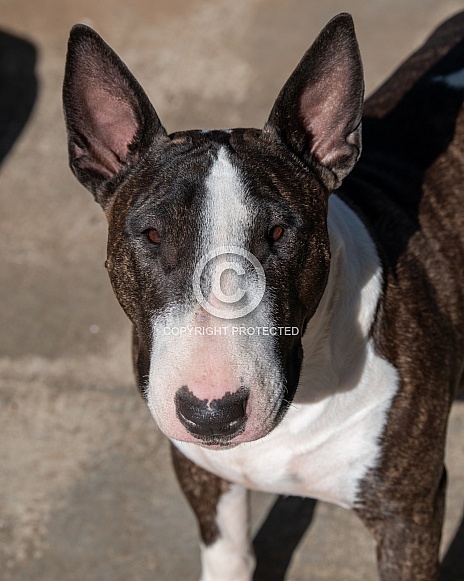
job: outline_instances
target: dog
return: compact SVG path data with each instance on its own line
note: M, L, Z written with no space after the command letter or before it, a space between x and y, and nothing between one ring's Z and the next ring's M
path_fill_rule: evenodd
M172 441L173 461L178 480L198 519L201 536L202 581L251 581L255 563L248 532L247 489L317 498L354 510L376 539L380 578L385 581L436 580L446 484L444 449L448 412L462 382L464 345L464 125L464 13L446 22L364 105L362 63L351 16L341 13L327 24L281 90L264 128L179 132L168 135L142 88L119 58L91 28L77 24L70 33L63 93L70 165L75 175L104 209L109 225L107 268L115 294L134 327L134 363L140 389L160 429Z

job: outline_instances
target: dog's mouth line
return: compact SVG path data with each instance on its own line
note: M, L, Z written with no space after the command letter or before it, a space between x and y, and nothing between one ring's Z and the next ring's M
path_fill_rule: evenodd
M245 431L246 423L246 419L244 420L238 420L224 426L224 429L236 428L232 434L221 434L219 429L213 430L212 428L210 434L198 434L195 430L196 424L188 420L184 425L188 433L194 437L199 443L210 446L211 445L228 446L231 441Z

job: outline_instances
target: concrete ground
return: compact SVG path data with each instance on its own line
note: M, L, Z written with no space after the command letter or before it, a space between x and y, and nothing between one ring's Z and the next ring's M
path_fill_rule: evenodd
M344 10L353 13L364 60L368 93L445 18L464 7L459 0L323 0L130 0L0 0L0 199L0 259L0 578L4 580L123 581L188 581L198 578L199 560L195 523L173 477L166 439L159 433L133 383L129 354L130 328L114 298L104 268L106 229L103 213L68 171L64 125L61 110L61 88L67 37L71 25L79 21L91 24L115 48L145 87L168 131L195 127L262 126L280 87L323 25L335 14ZM291 581L377 580L373 541L352 513L319 502L311 524L291 562L286 578ZM450 426L448 457L450 480L443 552L449 546L460 523L464 498L464 400L455 404ZM258 528L274 499L266 495L253 495L254 528ZM297 522L302 514L309 522L313 506L298 504L287 510ZM285 526L286 508L278 505L268 532ZM462 528L450 556L464 555ZM265 528L257 548L273 547ZM464 579L462 560L456 571L447 581ZM34 46L37 52L36 81L33 74ZM25 38L33 47L14 38ZM268 572L263 581L272 581Z

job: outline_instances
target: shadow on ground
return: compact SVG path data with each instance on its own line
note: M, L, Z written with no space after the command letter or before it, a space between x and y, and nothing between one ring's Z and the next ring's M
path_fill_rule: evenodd
M33 44L3 31L0 32L0 163L2 162L25 126L31 114L38 93L38 83L35 71L37 52Z

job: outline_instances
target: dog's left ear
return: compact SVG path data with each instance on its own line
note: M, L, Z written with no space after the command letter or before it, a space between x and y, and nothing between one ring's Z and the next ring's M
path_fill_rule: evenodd
M97 201L105 208L116 185L129 169L135 166L155 140L167 139L166 132L147 96L137 81L113 50L89 26L77 25L72 29L69 41L63 90L63 101L68 137L69 160L72 169L79 181L94 194Z
M329 189L336 189L352 169L361 152L361 123L364 88L362 64L351 15L341 13L330 21L304 56L278 96L263 132L285 142L301 159L317 164L321 170L324 181Z

